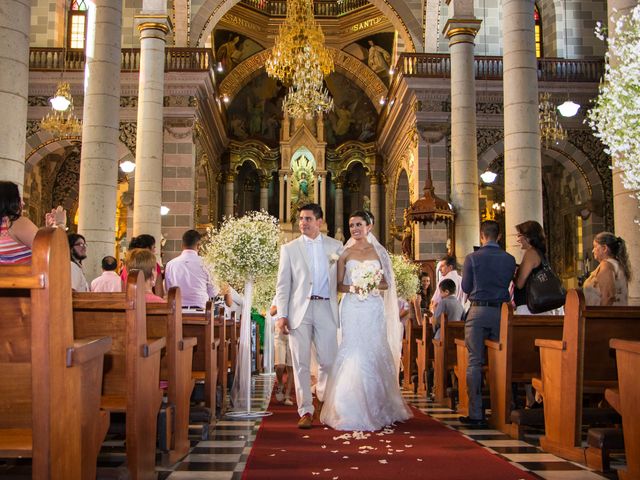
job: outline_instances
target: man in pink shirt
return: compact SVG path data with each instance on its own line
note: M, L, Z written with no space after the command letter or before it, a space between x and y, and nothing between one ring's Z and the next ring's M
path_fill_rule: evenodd
M174 286L180 287L183 308L200 308L204 309L208 300L217 296L218 291L197 252L198 246L202 235L196 230L188 230L182 236L182 246L183 250L181 254L167 263L165 269L165 283L167 291Z
M117 267L117 260L112 256L105 256L102 260L102 267L103 273L91 282L91 292L122 292L122 282L120 276L115 271Z

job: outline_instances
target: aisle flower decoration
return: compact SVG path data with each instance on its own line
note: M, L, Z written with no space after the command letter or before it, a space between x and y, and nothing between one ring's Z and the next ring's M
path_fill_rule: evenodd
M226 217L218 229L209 229L207 238L202 246L202 255L206 265L219 284L227 283L234 286L245 285L242 289L244 296L241 318L241 325L238 361L231 396L234 407L238 416L260 416L267 412L251 412L251 340L250 329L251 317L250 313L254 298L254 286L260 279L276 275L279 261L279 254L282 235L277 219L271 216L265 211L247 213L242 218Z
M258 312L264 316L272 304L275 295L277 276L275 271L274 273L256 278L254 291L253 306Z
M598 138L608 147L606 152L612 156L613 166L621 170L623 186L630 190L640 190L640 4L628 14L620 16L615 23L613 35L608 38L608 50L605 56L606 61L604 78L599 88L599 95L596 100L594 108L588 112L588 122ZM605 39L604 28L599 24L596 29L597 38ZM634 195L640 200L640 191Z
M397 296L406 300L409 301L413 300L416 296L419 289L419 277L420 267L416 264L405 257L401 255L391 254L391 261L396 283Z

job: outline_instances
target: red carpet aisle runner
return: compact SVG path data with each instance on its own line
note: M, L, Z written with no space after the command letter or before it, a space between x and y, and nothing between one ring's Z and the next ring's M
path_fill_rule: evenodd
M338 432L316 422L311 430L299 430L296 425L298 419L296 407L287 407L272 401L269 408L273 415L263 419L243 474L243 480L266 479L326 479L333 480L356 479L368 480L377 479L407 480L411 479L456 480L530 480L534 478L491 453L479 445L414 409L414 419L382 432Z

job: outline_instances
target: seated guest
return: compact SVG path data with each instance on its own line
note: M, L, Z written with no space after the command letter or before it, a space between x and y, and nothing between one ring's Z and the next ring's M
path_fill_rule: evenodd
M594 237L593 244L593 255L595 260L599 262L598 267L593 271L585 282L583 288L587 305L614 306L623 306L628 304L628 284L632 277L625 240L609 232L601 232Z
M424 272L420 274L420 288L418 293L421 311L422 314L426 314L431 317L430 305L430 301L432 297L431 279L428 273Z
M37 232L38 228L32 221L22 215L23 209L23 204L17 184L7 181L0 181L0 264L20 264L29 263L31 259L31 247ZM57 226L65 228L66 220L66 211L60 206L46 214L46 226Z
M71 284L72 290L78 292L86 292L90 291L82 266L82 262L87 256L86 252L87 248L85 237L79 234L73 233L68 235L68 240L70 251Z
M240 321L241 314L244 301L243 296L238 293L234 288L227 284L224 295L225 305L225 318L230 318L233 311L235 314L235 321L238 322Z
M130 250L136 248L141 248L150 250L156 256L156 240L152 235L146 234L142 234L132 238L128 248ZM157 278L161 280L156 282L153 292L162 297L164 296L164 291L162 279L162 268L160 264L156 263ZM127 280L127 271L126 266L122 269L120 276L124 286Z
M143 273L145 281L145 299L147 303L161 303L166 301L153 293L153 287L157 279L156 262L156 257L149 249L131 249L127 255L126 266L129 271L138 270Z
M466 300L464 293L460 287L463 278L458 273L456 267L456 259L452 256L445 256L438 264L438 271L440 275L440 278L437 284L440 285L443 279L451 279L455 284L455 296L463 306ZM437 288L431 299L431 306L430 310L433 312L435 311L441 298L440 293L440 288Z
M441 281L438 287L440 298L431 321L434 333L434 339L440 339L440 318L443 313L447 315L447 321L461 321L464 310L463 306L456 296L456 283L451 279L446 278Z
M214 298L218 292L209 274L204 265L202 258L198 256L197 249L202 236L197 230L189 230L182 235L182 254L168 262L165 269L165 282L167 290L174 286L180 287L182 296L182 303L184 308L193 308L204 309L208 300Z
M122 292L122 283L119 275L115 271L117 267L117 260L112 256L105 256L101 262L103 273L91 282L91 292Z

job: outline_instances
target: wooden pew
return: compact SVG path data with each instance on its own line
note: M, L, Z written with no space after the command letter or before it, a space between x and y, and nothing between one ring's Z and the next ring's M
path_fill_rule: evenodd
M545 451L576 461L585 461L585 452L581 445L583 414L583 393L604 393L605 388L615 386L617 379L615 359L609 348L610 338L640 339L640 307L586 307L583 292L572 289L567 295L562 340L538 339L534 343L540 348L541 378L534 378L532 383L534 387L544 398L545 436L541 437L540 444Z
M605 390L605 399L622 415L624 442L627 468L618 470L619 480L630 480L640 478L640 417L637 410L640 405L640 382L637 375L640 370L640 342L617 339L610 339L610 347L616 351L617 367L619 387Z
M148 336L152 338L166 337L166 355L162 357L161 365L160 378L168 382L167 395L169 404L175 405L175 416L170 431L171 435L167 463L172 465L188 454L190 447L190 442L188 437L190 400L195 382L191 376L192 367L193 351L197 341L195 337L183 337L181 298L179 288L175 287L168 290L167 303L150 303L146 304L147 332Z
M457 379L458 402L456 408L457 412L462 416L468 416L468 400L466 374L468 363L468 352L464 338L455 338L454 340L456 351L456 363L453 368L454 373ZM486 354L484 358L486 359Z
M418 394L427 395L432 385L429 385L427 381L427 374L428 370L432 365L434 359L433 350L433 345L432 341L433 337L433 330L427 315L423 315L421 325L421 337L416 339L417 352L416 356L416 360L418 371ZM419 303L418 305L418 312L419 310Z
M521 434L519 426L511 421L512 389L512 383L530 383L532 378L540 376L540 355L535 345L536 338L546 338L556 340L562 339L563 321L563 316L523 315L514 315L514 310L511 304L503 303L501 312L500 337L498 341L486 340L488 359L487 379L490 387L491 405L491 415L488 421L491 427L508 434L514 438L520 438Z
M104 355L112 345L109 337L95 337L82 340L74 340L72 316L68 238L61 229L48 228L39 230L32 245L33 256L31 265L13 266L0 266L0 330L3 336L0 345L0 457L19 458L32 457L32 479L76 479L95 478L97 457L109 425L108 413L100 410L100 387Z
M465 323L462 321L448 321L445 314L442 314L440 322L440 339L433 339L432 343L434 347L434 394L436 403L444 403L446 398L447 379L449 376L449 372L453 370L457 360L457 354L455 342L455 338L464 338L464 327ZM460 396L467 394L465 390Z
M97 335L110 335L113 339L113 346L110 353L105 356L101 406L108 411L126 413L126 444L127 466L132 480L156 479L155 465L157 417L162 400L163 392L159 387L160 359L161 350L167 345L165 337L150 339L147 335L147 329L144 276L140 271L133 271L128 274L126 293L73 293L74 332L77 338L85 338Z
M218 356L221 345L221 339L215 337L214 329L215 315L213 303L208 301L204 313L196 312L182 312L183 335L197 338L197 344L193 355L192 372L192 378L197 381L204 381L204 402L214 416L216 411L216 391L218 383Z
M404 333L402 343L402 357L401 359L403 371L403 378L402 387L409 390L412 390L418 386L414 385L414 380L412 377L413 373L417 371L417 338L422 332L422 328L417 324L417 320L410 314L405 323Z
M214 334L215 338L220 340L220 345L218 349L218 356L217 360L218 368L218 384L221 388L220 409L220 416L224 415L228 406L227 396L228 388L228 367L230 362L231 348L231 339L227 335L227 329L226 322L224 318L224 310L220 309L219 314L214 321Z

